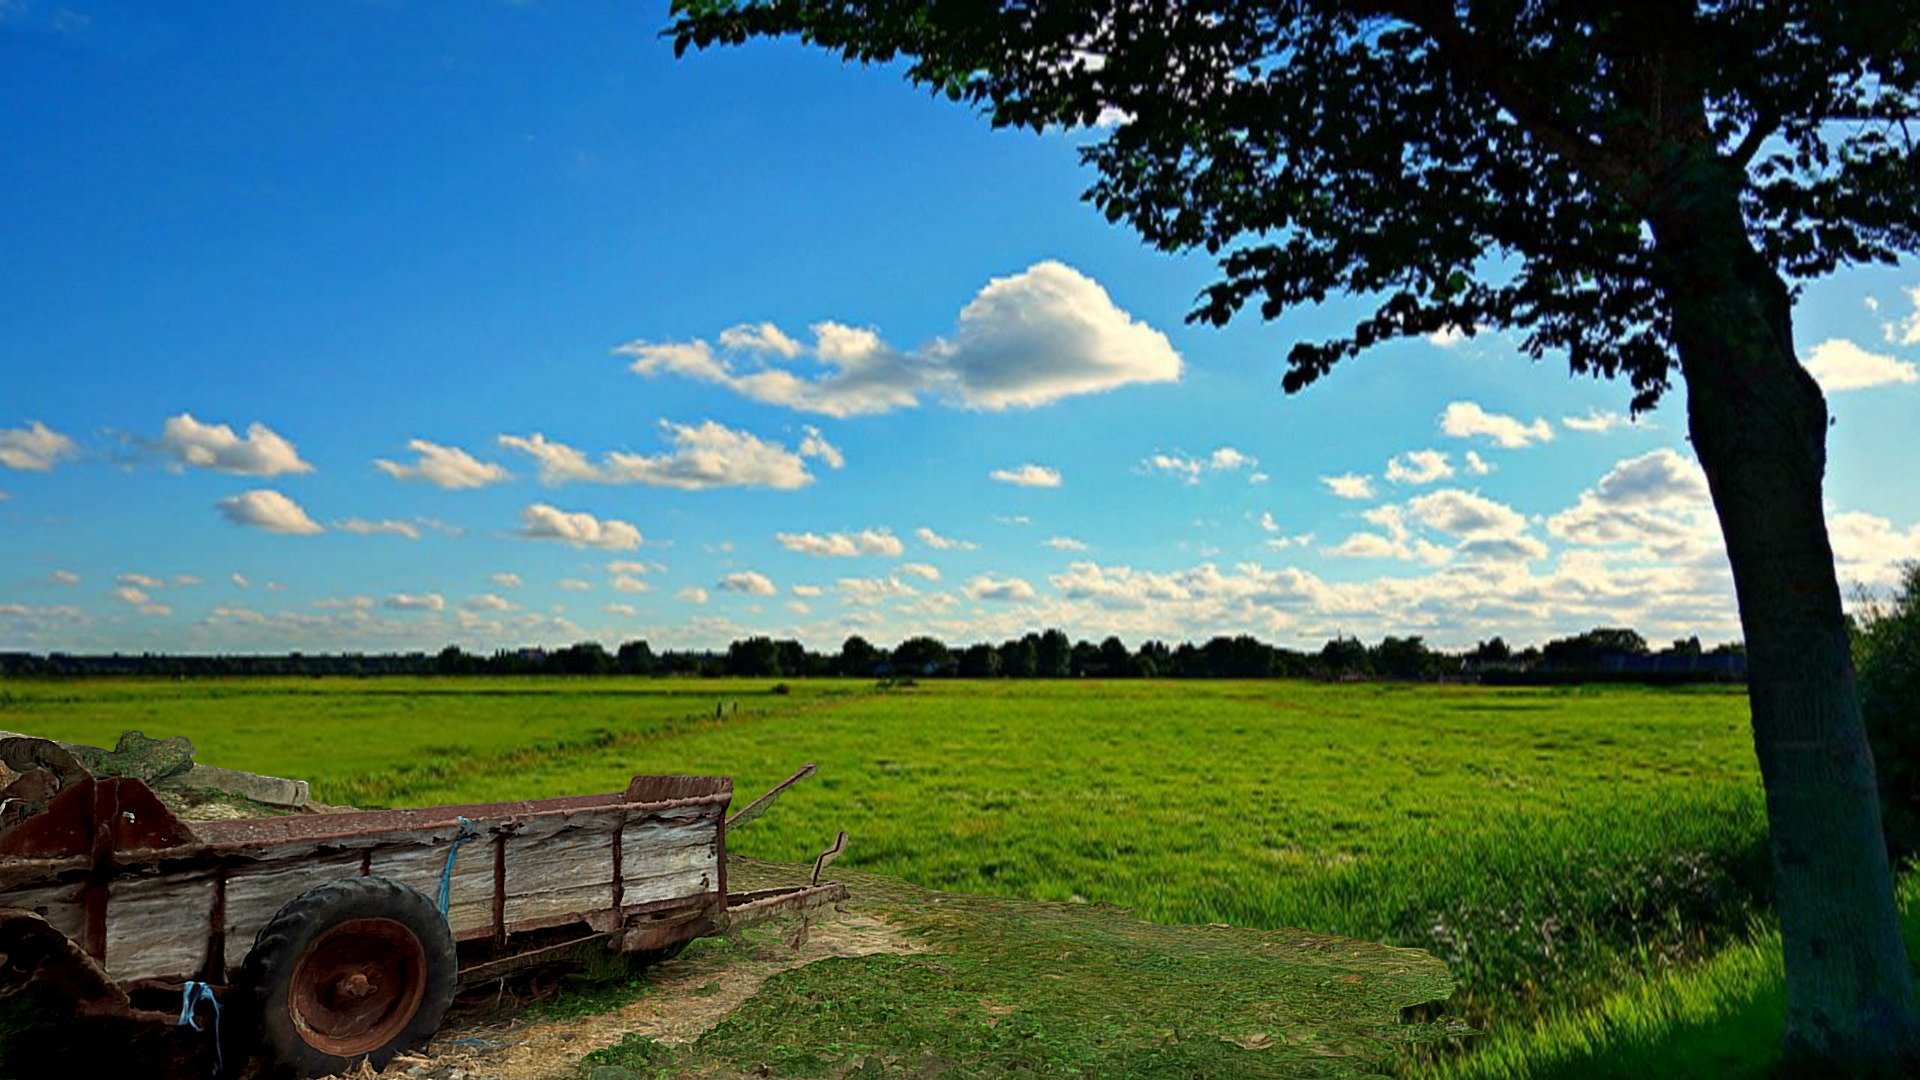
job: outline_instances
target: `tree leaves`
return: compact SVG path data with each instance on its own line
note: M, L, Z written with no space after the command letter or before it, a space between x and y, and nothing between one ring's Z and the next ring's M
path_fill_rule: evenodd
M671 31L677 51L789 34L864 63L906 58L909 79L979 108L996 127L1085 127L1117 114L1127 118L1082 152L1096 177L1084 195L1110 222L1127 224L1155 248L1214 255L1223 277L1200 293L1191 320L1222 325L1252 304L1266 320L1339 291L1374 298L1377 309L1342 338L1292 348L1283 387L1297 392L1346 358L1390 339L1460 326L1515 331L1528 355L1564 354L1573 371L1630 380L1635 410L1650 408L1671 382L1671 288L1652 252L1651 222L1670 203L1718 183L1738 198L1752 242L1783 275L1800 280L1920 250L1920 163L1908 125L1920 116L1920 0L1723 0L1621 4L1500 0L1372 0L1368 3L1121 0L1041 3L1036 0L676 0Z

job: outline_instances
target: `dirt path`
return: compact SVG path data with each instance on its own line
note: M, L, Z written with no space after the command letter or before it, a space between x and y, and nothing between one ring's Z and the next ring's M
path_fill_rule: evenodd
M597 1015L521 1022L480 1015L463 1019L457 1013L433 1044L431 1055L398 1058L382 1075L455 1080L555 1080L576 1076L581 1058L595 1050L613 1045L632 1032L672 1045L694 1041L757 992L770 976L828 958L923 952L926 946L879 919L864 915L844 915L812 923L798 949L780 940L737 939L734 949L704 947L648 970L645 994L628 1005Z

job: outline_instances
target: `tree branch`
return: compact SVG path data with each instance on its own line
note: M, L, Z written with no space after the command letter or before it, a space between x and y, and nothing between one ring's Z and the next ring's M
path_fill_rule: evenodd
M1374 0L1357 5L1360 9L1401 20L1428 34L1457 73L1482 87L1533 136L1580 171L1613 189L1618 196L1637 206L1645 192L1632 171L1621 159L1564 124L1543 98L1510 73L1524 64L1521 57L1504 53L1464 27L1456 19L1451 4L1441 0Z

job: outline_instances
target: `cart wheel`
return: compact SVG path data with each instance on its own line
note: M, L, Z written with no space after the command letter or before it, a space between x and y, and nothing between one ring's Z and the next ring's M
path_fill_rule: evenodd
M286 905L259 934L243 968L243 984L252 988L254 1048L272 1075L319 1076L344 1072L363 1060L380 1070L397 1054L423 1044L437 1031L453 998L457 972L456 944L433 900L411 887L378 876L343 879L311 891Z

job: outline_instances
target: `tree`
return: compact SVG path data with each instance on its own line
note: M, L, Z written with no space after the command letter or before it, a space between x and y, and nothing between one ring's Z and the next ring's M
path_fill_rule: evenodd
M950 649L939 640L928 636L918 636L902 642L893 649L892 661L895 674L933 675L943 673L952 667L953 663Z
M843 676L872 677L884 657L877 649L861 636L854 634L845 640L835 665L837 672Z
M963 650L958 663L958 674L965 678L987 678L1001 675L1002 664L1000 651L985 643L977 643Z
M656 661L649 644L644 639L622 643L616 653L616 663L619 671L625 674L636 675L649 675L653 673Z
M1123 642L1116 636L1108 636L1099 645L1099 657L1100 675L1109 678L1119 678L1130 677L1136 674L1129 652Z
M1489 640L1479 643L1468 655L1467 659L1480 663L1503 663L1508 661L1514 656L1511 647L1498 635Z
M1357 638L1337 637L1327 641L1320 651L1317 658L1322 673L1330 677L1365 674L1371 671L1368 649Z
M1070 673L1071 646L1069 637L1060 629L1048 629L1038 637L1036 644L1036 676L1050 678L1067 677Z
M1438 656L1429 649L1420 635L1403 638L1388 636L1370 653L1375 672L1384 677L1398 679L1421 679L1430 674L1437 664Z
M1007 677L1024 678L1035 676L1039 668L1037 635L1029 634L1020 639L1007 641L1000 646L1001 669Z
M1786 1059L1832 1071L1900 1071L1920 1057L1920 1014L1895 911L1869 754L1822 503L1828 418L1823 395L1793 354L1793 283L1920 250L1920 164L1908 126L1920 111L1920 0L1541 0L1531 3L1461 0L1128 0L982 3L977 0L674 0L676 50L790 34L856 61L903 61L907 78L983 110L994 126L1075 127L1121 118L1083 151L1096 176L1087 198L1163 251L1205 250L1222 268L1192 317L1222 325L1251 303L1265 320L1338 291L1372 298L1376 307L1345 336L1292 347L1282 387L1299 392L1343 360L1391 338L1445 331L1513 330L1529 355L1564 354L1574 372L1628 379L1636 411L1653 407L1678 373L1686 386L1688 428L1722 526L1747 646L1752 726L1766 794L1787 980Z
M735 676L778 676L783 674L778 646L770 637L757 636L735 641L729 645L725 666L726 673Z

